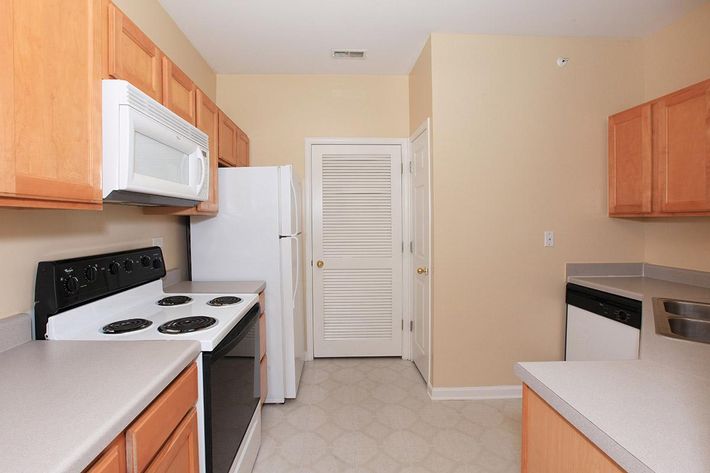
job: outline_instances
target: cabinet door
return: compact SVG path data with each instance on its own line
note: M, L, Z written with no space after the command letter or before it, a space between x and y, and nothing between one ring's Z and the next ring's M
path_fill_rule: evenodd
M218 148L219 162L226 166L237 166L237 146L238 128L227 115L220 110L219 113L219 143Z
M0 125L0 146L2 153L0 160L0 205L32 207L101 209L101 47L100 0L80 0L69 2L57 0L6 0L0 8Z
M156 457L146 470L146 473L199 473L198 442L198 430L196 410L193 408L180 423Z
M245 167L249 166L249 139L247 135L240 129L238 129L237 138L237 166L241 166Z
M625 473L620 467L567 421L526 385L523 385L522 473Z
M125 443L125 438L122 433L99 457L84 473L126 473Z
M609 131L608 136L609 152L608 156L609 202L609 215L646 214L652 212L652 139L651 106L646 104L609 117Z
M654 105L654 125L657 136L657 147L655 156L658 164L658 190L662 212L710 212L710 81L706 81L660 99Z
M260 399L263 404L267 396L268 392L268 377L267 373L268 359L268 355L264 355L260 362Z
M208 135L209 139L210 175L210 185L209 200L201 203L197 207L198 213L216 213L218 210L218 147L219 125L219 110L216 105L198 88L196 96L196 126Z
M162 102L162 65L161 60L162 54L155 44L129 19L117 8L113 4L109 4L108 9L108 74L113 78L126 80L159 102Z
M181 70L167 57L163 55L162 79L163 77L163 104L175 113L193 125L196 124L196 86L186 74Z

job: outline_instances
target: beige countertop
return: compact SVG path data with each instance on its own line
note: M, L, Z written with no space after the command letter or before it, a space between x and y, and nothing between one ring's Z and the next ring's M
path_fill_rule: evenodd
M2 411L0 418L0 472L27 473L79 472L95 459L110 442L129 425L176 376L200 354L200 343L188 341L130 341L112 342L36 341L24 344L0 354L0 404Z
M632 473L691 473L710 472L710 354L710 345L665 337L655 333L652 299L658 297L710 302L710 289L703 287L640 276L588 277L569 277L569 282L642 301L642 319L640 361L582 362L542 362L520 363L515 367L515 374L623 468Z
M612 362L557 362L521 363L516 366L516 374L548 403L625 470L631 473L708 473L710 467L710 380L690 375L647 361L616 361Z
M183 281L168 286L164 288L165 292L174 293L218 293L235 294L244 293L257 294L264 291L266 285L264 281Z

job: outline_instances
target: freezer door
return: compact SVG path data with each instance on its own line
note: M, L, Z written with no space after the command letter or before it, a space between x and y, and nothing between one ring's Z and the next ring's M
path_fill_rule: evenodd
M279 167L279 193L280 207L279 211L280 229L280 235L286 236L295 235L301 232L302 193L302 189L299 177L295 173L292 165Z
M305 360L306 342L306 332L305 313L303 305L302 256L302 241L300 236L281 238L281 276L283 319L282 323L284 340L284 385L286 398L296 398L298 387Z

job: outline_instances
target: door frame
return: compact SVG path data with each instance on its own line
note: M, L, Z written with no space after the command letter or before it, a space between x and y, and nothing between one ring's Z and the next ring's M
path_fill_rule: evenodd
M427 313L428 315L426 322L428 325L428 370L426 382L430 393L432 388L433 358L433 353L432 344L433 340L432 329L432 285L433 281L432 228L432 154L433 148L431 128L431 117L427 117L411 135L409 139L409 143L410 147L409 151L411 154L411 144L423 133L427 133L429 174L429 184L428 201L429 221L428 230L429 236L428 241L429 249L428 247L429 260L428 264L429 272L429 292ZM410 317L413 317L414 304L413 281L414 275L413 256L410 252L409 256L410 264L410 276L409 280L410 290ZM414 209L411 205L409 212L410 225L413 225L413 215ZM414 333L412 330L409 337L410 341L410 351L413 344ZM409 179L410 187L412 183L412 177L410 172ZM409 160L411 161L412 157L410 153ZM413 232L413 228L410 228L410 232Z
M408 329L412 316L412 307L413 295L411 279L403 276L412 272L412 255L407 249L412 236L411 175L409 168L411 160L409 138L341 138L311 137L305 139L305 158L303 230L305 249L305 285L307 340L306 360L311 362L314 358L314 321L313 298L313 265L312 232L312 207L311 203L312 187L311 177L312 173L312 147L316 145L399 145L402 150L402 240L403 248L402 269L403 273L402 284L402 359L411 360L411 331L408 337L404 328Z

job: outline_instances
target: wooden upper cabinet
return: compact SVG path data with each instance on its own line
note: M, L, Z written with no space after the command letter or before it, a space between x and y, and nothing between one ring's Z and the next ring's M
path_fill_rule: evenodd
M119 437L108 447L104 451L99 457L84 473L126 473L126 467L125 442L125 437L122 432Z
M190 78L181 70L167 57L163 56L162 76L163 80L163 94L162 103L172 111L190 123L196 125L196 96L197 88Z
M97 0L80 0L69 2L41 0L8 0L0 2L0 149L0 206L100 209L102 205L101 182L101 47L94 47L101 42L101 2Z
M224 165L233 167L238 165L237 154L237 150L238 128L234 122L225 114L220 109L219 114L219 137L218 152L219 162Z
M216 213L218 210L218 147L219 125L219 110L215 103L203 92L198 88L196 98L196 126L208 135L209 139L210 179L210 183L209 200L201 203L197 206L197 211L201 213Z
M651 106L647 104L610 116L608 124L608 137L609 149L608 153L609 209L609 215L638 214L646 214L652 212L652 139Z
M657 135L656 157L658 165L658 189L661 212L710 212L710 81L706 81L660 99L654 105L654 124Z
M162 53L154 43L127 17L114 4L108 4L108 75L113 78L126 80L159 102L163 101L162 88Z
M237 131L237 166L241 166L245 167L249 166L249 139L247 135L242 130L238 128Z

